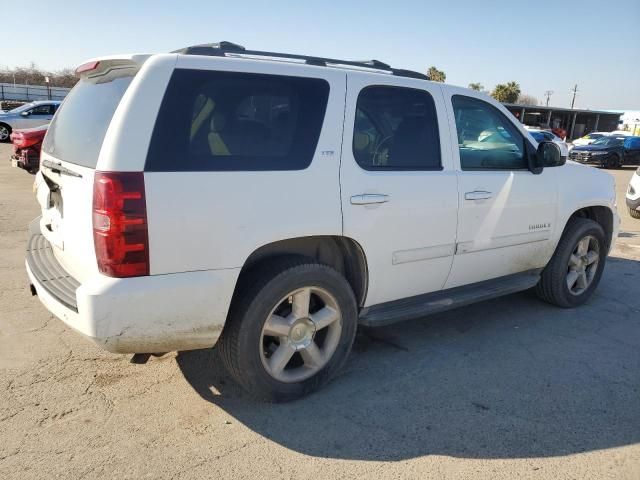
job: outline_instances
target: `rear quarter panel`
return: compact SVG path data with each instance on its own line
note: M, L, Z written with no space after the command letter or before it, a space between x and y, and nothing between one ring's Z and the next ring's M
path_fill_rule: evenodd
M346 74L338 70L320 67L304 67L299 65L276 62L193 56L179 56L176 67L311 77L325 79L330 85L328 104L319 140L311 165L307 169L296 171L175 172L145 172L150 249L151 274L241 267L252 252L261 246L283 239L316 235L340 235L342 231L339 182L339 169L346 83ZM143 158L142 151L135 152Z

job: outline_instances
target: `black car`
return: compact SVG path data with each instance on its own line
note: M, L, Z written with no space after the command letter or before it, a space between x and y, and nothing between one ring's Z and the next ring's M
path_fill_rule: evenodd
M569 159L581 163L595 164L608 168L617 168L623 165L640 163L640 137L634 136L622 136L612 135L599 138L590 145L578 146L574 147L570 152Z

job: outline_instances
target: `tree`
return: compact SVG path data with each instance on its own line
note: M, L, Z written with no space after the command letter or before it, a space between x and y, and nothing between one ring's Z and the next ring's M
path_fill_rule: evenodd
M521 92L519 84L513 81L506 84L497 84L491 94L491 96L500 102L505 103L515 103L517 100Z
M467 87L475 91L484 91L484 86L480 83L470 83Z
M446 75L444 71L438 70L435 66L431 66L428 70L427 74L431 80L435 82L439 82L443 83L446 79Z
M12 83L34 85L45 85L45 77L49 77L50 81L50 86L57 87L73 87L78 80L73 70L68 68L55 72L51 72L40 69L32 61L28 67L20 67L0 69L0 83Z
M523 105L528 105L535 106L539 104L538 99L535 97L531 95L525 94L520 94L517 99L516 103Z

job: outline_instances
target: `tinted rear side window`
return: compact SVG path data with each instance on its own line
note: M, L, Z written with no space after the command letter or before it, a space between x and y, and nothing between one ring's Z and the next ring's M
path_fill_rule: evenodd
M106 132L115 111L135 74L135 70L120 70L108 76L102 76L91 79L81 79L69 93L59 108L49 128L43 144L44 151L61 160L86 167L95 168L97 164L99 154Z
M441 170L440 144L436 110L433 98L425 91L407 88L380 86L371 86L362 90L358 96L352 148L355 159L360 166L367 170Z
M177 69L173 74L164 97L154 129L145 167L145 171L221 171L300 170L309 166L315 152L323 122L329 93L329 84L321 79L243 73Z

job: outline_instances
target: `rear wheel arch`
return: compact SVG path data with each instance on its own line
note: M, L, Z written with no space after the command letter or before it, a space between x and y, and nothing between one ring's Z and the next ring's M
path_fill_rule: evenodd
M286 239L277 241L261 246L250 254L242 267L236 287L241 281L246 276L277 258L290 256L295 257L306 257L331 267L344 276L353 290L358 306L362 307L365 301L368 285L368 270L366 257L363 249L356 241L348 237L338 236L310 236Z

